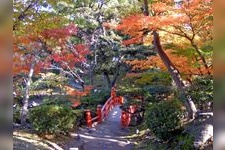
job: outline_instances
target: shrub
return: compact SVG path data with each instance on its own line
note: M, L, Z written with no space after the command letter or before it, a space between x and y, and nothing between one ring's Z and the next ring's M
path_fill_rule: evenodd
M41 78L37 80L31 85L31 89L34 90L43 90L51 88L60 88L61 90L60 86L65 85L67 82L68 84L68 78L65 77L54 73L45 73L47 74L42 73L41 76Z
M43 99L43 104L48 105L52 105L65 106L69 107L73 104L67 99L69 97L65 96L57 96L51 97L52 96L48 97L47 97Z
M149 92L144 89L143 87L131 86L119 86L117 89L118 93L117 91L117 95L127 96L128 97L132 98L136 96L141 96L145 97L149 96Z
M199 77L195 78L195 79L192 84L189 88L188 91L191 96L192 97L194 102L198 105L199 109L208 109L204 107L208 105L206 104L213 101L213 81L212 76L207 76L209 77Z
M20 123L20 113L21 107L17 106L18 107L13 108L13 122L16 123Z
M146 119L147 125L152 131L156 136L158 138L162 140L167 140L171 138L175 133L176 131L180 131L177 129L180 129L180 116L182 113L180 107L181 109L181 106L178 100L172 100L168 101L160 101L162 102L152 104L146 111Z
M152 85L144 87L145 90L149 92L148 93L151 95L150 99L147 99L147 101L151 102L155 102L153 101L157 102L160 101L164 99L168 99L168 96L172 95L174 92L173 88L170 87L172 86L156 85Z
M135 83L136 84L140 86L156 85L172 86L171 85L171 81L172 83L170 75L166 72L156 71L148 71L150 72L142 73L138 79L134 81Z
M177 136L175 140L176 140L174 147L176 149L187 150L194 149L194 136L193 136L189 134L185 134L183 135L184 134Z
M88 105L94 105L95 108L98 104L104 104L110 96L110 91L106 89L102 89L100 90L95 91L91 91L91 93L87 96L81 98L81 102L84 103L88 103Z
M38 133L42 133L47 134L47 133L54 134L61 134L59 133L65 134L71 129L73 129L75 123L77 118L76 116L71 109L65 106L49 105L41 105L32 109L31 110L29 114L29 118L32 124L32 126Z

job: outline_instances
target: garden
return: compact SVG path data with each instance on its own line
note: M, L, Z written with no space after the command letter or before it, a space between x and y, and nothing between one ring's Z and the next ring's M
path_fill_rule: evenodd
M64 0L60 1L48 0L16 0L13 5L13 130L13 136L18 139L15 144L21 143L19 137L27 137L22 135L30 134L29 138L42 140L46 144L54 149L67 149L73 145L79 147L79 143L84 143L88 136L92 136L93 149L99 149L101 144L108 145L108 150L115 146L127 150L136 149L140 150L159 149L180 149L184 150L199 149L212 149L213 141L213 61L212 30L213 26L212 1L208 0L179 1L125 0L86 0L82 1ZM124 100L118 107L113 104L107 118L89 128L87 117L87 111L91 111L91 118L98 117L98 106L104 107L109 99L113 99L112 93L114 87L116 95ZM126 126L121 126L122 118L122 113L127 113L128 120ZM114 111L121 116L111 120ZM129 142L122 143L117 139L123 137ZM83 144L83 149L90 149L89 144ZM107 144L103 138L111 141ZM71 135L76 134L76 140ZM112 142L110 138L116 141Z

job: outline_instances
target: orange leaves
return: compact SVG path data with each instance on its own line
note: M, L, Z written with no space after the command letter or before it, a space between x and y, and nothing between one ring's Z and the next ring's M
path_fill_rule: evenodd
M155 29L159 33L163 45L165 44L172 43L175 45L181 44L184 49L189 50L188 47L192 47L195 49L199 47L202 47L208 43L212 38L212 20L213 16L212 11L212 0L199 0L183 1L180 3L175 4L173 0L164 0L159 2L154 0L149 6L150 14L152 16L145 16L141 14L138 14L123 18L121 22L115 29L120 31L124 34L130 35L131 39L123 41L123 45L128 45L132 44L141 43L138 39L142 39L142 43L146 45L151 45L152 39L151 31ZM196 75L201 75L207 72L206 68L202 62L211 60L205 57L206 61L197 60L202 56L196 56L196 53L185 53L184 52L183 56L174 55L171 50L167 52L168 56L181 73L185 74ZM146 70L156 66L162 69L166 69L161 59L157 56L158 57L151 57L146 60L139 60L127 61L128 64L131 65L133 70ZM210 67L208 71L213 72ZM172 48L176 48L176 46L172 46ZM179 48L180 53L183 53Z
M126 40L123 42L125 46L126 45L140 43L141 36L143 39L145 35L146 37L146 32L151 32L152 30L161 28L173 25L178 25L183 24L188 21L187 17L181 14L177 14L172 12L173 10L173 6L169 5L166 3L161 2L157 2L150 5L150 9L153 13L153 15L151 16L146 16L142 14L138 14L129 16L125 18L123 18L121 22L115 29L120 31L124 34L130 35L131 39L130 40ZM109 26L108 24L105 25Z
M133 78L140 77L141 73L127 73L125 77L123 78Z
M75 25L71 24L63 28L57 29L46 29L40 34L46 39L64 39L69 36L76 35L77 33L77 29Z
M73 105L71 106L75 107L79 106L81 104L80 102L80 98L84 96L87 96L93 88L93 86L86 86L84 87L84 91L81 91L73 88L69 86L64 86L66 93L66 94L70 96L71 97L67 99L71 101Z
M77 34L77 27L72 24L65 27L54 29L44 29L37 37L32 34L28 34L21 36L14 36L14 73L24 72L28 72L31 61L35 59L37 63L35 67L36 72L40 72L42 68L48 67L53 60L60 63L62 68L68 68L69 67L74 68L76 64L86 61L86 54L90 53L87 46L83 44L79 44L75 45L69 42L69 38ZM51 52L45 52L49 50Z
M85 56L86 54L90 54L90 52L87 46L83 44L76 44L78 45L74 45L74 47L76 51L79 55L78 55L80 58Z
M47 29L42 32L42 36L43 36L45 40L46 40L51 44L48 46L52 47L52 54L53 53L51 57L52 57L54 61L59 62L65 62L70 66L72 67L73 66L77 63L82 62L86 60L85 56L89 53L89 51L86 45L82 44L73 45L71 42L71 45L68 41L68 38L73 35L77 34L77 27L74 25L72 24L70 25L60 29ZM53 50L55 48L57 48L57 50Z
M167 50L166 53L170 59L177 68L181 73L181 74L190 76L194 75L198 75L207 74L207 70L202 66L196 67L195 65L196 61L194 60L192 61L188 59L185 57L174 54L172 50ZM151 57L150 57L146 60L139 60L127 61L126 63L132 66L132 70L136 70L134 71L141 70L146 70L155 67L157 67L163 70L168 70L159 56L153 56ZM212 72L212 68L209 68L209 71Z
M169 9L171 9L166 3L160 2L156 2L158 3L154 3L150 6L152 10L152 12L153 10L155 14L159 14L160 13L165 12Z
M211 1L201 0L192 0L191 2L185 1L184 1L182 6L180 8L179 12L184 15L188 17L189 18L189 22L186 23L192 23L193 26L200 26L204 25L205 22L210 21L206 19L206 18L213 15L212 11L213 11L212 7L212 3Z
M142 70L147 70L153 67L153 64L150 59L146 60L138 60L126 61L127 64L130 65L133 71Z
M196 31L197 32L199 32L205 28L210 29L211 26L212 28L212 23L207 23L207 19L205 18L209 18L212 14L212 2L208 0L202 0L182 1L182 4L180 3L178 8L175 7L174 1L166 0L162 1L164 2L154 2L150 5L149 5L151 12L152 16L145 16L141 14L138 14L132 15L122 19L121 23L116 27L114 29L121 31L124 34L130 35L131 39L132 40L128 40L124 41L125 45L127 45L138 42L134 39L136 38L140 39L141 35L142 37L146 36L146 31L151 32L151 30L156 29L179 27L179 29L187 30L189 30L184 27L188 25L189 25L193 27ZM107 27L111 26L108 24L106 24ZM177 30L177 28L173 28L173 30ZM192 31L187 31L190 32Z
M175 66L180 72L183 75L187 77L190 77L194 75L202 75L207 74L207 71L209 71L211 74L212 72L212 67L208 68L208 70L206 70L202 64L201 65L201 61L197 61L194 59L189 58L175 54L174 55L173 50L167 50L166 53ZM147 70L153 68L159 68L166 71L167 69L160 57L158 55L156 56L147 57L149 58L146 60L138 60L126 61L127 64L130 65L133 71Z
M57 62L61 63L61 65L63 68L67 68L68 66L72 68L75 66L73 65L83 62L87 61L86 60L86 55L90 53L90 52L87 46L83 44L78 44L76 45L72 45L72 47L66 47L58 52L59 51L52 51L53 54L51 56L52 59Z
M85 96L89 94L93 87L91 86L86 86L84 87L84 91L80 91L69 86L64 86L65 90L66 90L66 94L74 97L81 97Z
M132 38L127 40L123 40L122 43L122 44L126 46L129 45L134 44L138 44L142 43L142 37L134 37L136 38Z
M20 50L18 49L18 45L21 46L27 47L26 48L27 50L31 50L35 48L34 46L33 48L33 44L31 47L31 44L35 43L38 39L39 38L32 35L26 34L28 35L18 36L14 36L13 39L14 47L14 51L16 50Z
M153 18L148 16L140 15L132 15L134 16L130 16L123 19L122 19L121 23L114 29L121 31L124 34L130 35L131 38L122 42L122 44L126 46L132 44L139 44L143 42L143 34L145 31L152 30L153 26L152 22L151 22Z
M146 28L148 29L151 28L151 24L150 20L151 18L147 16L141 15L141 14L139 15L135 15L127 17L123 19L122 20L122 21L115 29L120 31L125 34L127 34L134 37L137 36L138 36L142 35L143 29Z

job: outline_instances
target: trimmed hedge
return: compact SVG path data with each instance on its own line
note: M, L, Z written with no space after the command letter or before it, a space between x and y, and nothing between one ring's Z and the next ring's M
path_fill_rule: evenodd
M73 112L73 110L65 106L61 105L62 106L56 105L41 105L39 106L34 108L30 110L29 117L30 120L32 124L33 129L40 133L49 134L47 133L54 134L65 134L70 130L74 128L77 117Z
M164 101L157 103L152 104L146 111L146 116L145 116L147 124L147 125L150 129L156 136L158 138L165 141L171 139L171 136L172 138L174 134L177 134L176 131L180 131L176 129L180 129L180 115L182 114L181 107L181 106L178 100L171 100L169 101Z

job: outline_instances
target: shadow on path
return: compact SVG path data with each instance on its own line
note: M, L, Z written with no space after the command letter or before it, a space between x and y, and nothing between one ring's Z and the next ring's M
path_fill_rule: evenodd
M71 134L74 138L68 143L64 146L64 149L67 150L74 148L79 148L79 150L132 150L133 146L132 142L126 139L125 136L129 135L129 131L127 129L123 129L121 126L120 121L121 110L118 105L111 110L111 111L106 119L102 123L97 125L93 128L89 129L88 128L84 129L80 129L76 134Z
M54 149L43 143L39 141L29 139L21 137L13 137L13 149L18 150L54 150Z

